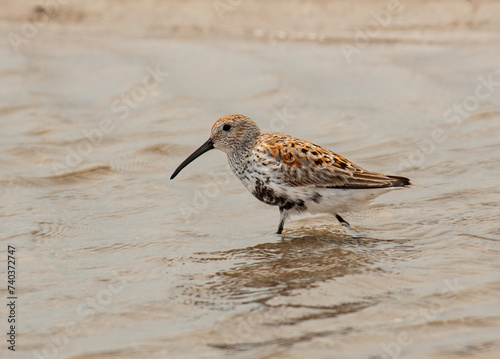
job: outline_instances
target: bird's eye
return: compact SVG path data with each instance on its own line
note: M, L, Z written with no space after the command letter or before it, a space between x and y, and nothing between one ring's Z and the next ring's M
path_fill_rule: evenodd
M230 125L226 124L223 126L223 130L225 131L229 131L231 127Z

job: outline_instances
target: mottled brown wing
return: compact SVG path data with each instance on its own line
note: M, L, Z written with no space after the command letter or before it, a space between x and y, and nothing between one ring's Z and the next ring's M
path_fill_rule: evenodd
M397 187L409 185L410 181L406 177L391 176L365 170L339 155L329 150L308 142L281 133L263 133L255 148L264 155L268 155L281 164L281 169L285 175L285 181L294 186L312 186L324 188L340 188L351 189Z

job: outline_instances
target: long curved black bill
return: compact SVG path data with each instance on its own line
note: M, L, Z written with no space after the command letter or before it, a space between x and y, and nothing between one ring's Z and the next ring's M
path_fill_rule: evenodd
M185 160L181 163L171 176L170 179L171 180L176 177L179 172L190 163L197 158L206 152L213 149L214 148L214 144L211 138L209 138L206 142L195 151Z

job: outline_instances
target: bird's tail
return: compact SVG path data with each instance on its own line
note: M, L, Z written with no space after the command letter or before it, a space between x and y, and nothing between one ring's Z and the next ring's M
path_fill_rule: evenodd
M404 177L400 176L396 176L388 175L387 177L391 178L392 180L392 186L395 187L402 187L406 186L411 185L411 182L409 178Z

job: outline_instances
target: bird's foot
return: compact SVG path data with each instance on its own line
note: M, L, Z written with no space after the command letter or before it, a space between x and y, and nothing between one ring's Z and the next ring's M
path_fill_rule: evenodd
M346 228L355 232L358 232L352 227L351 227L349 223L343 219L340 215L336 214L335 215L337 219L340 223L340 224Z

